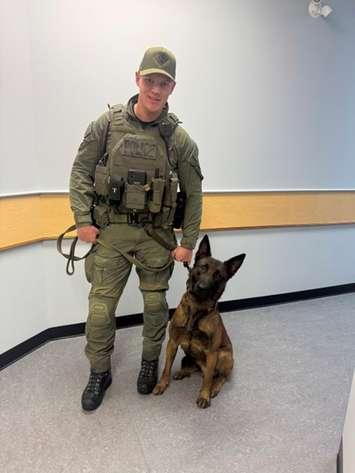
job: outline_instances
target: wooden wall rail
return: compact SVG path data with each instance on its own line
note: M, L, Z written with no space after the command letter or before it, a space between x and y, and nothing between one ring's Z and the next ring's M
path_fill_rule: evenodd
M208 193L204 194L203 203L203 211L202 230L218 230L313 225L350 224L355 222L355 191L276 191L274 192ZM43 240L54 239L66 228L73 223L68 196L64 194L41 194L0 198L0 250L3 250Z

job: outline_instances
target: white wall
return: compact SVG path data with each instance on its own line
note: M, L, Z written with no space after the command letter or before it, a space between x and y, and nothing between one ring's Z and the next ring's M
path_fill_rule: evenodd
M36 98L34 90L32 38L29 29L29 13L28 2L16 0L10 3L0 2L0 161L1 165L0 178L0 195L10 191L18 191L25 192L40 188L40 163L38 154L36 150L34 114L36 105Z
M1 276L0 295L1 304L0 331L0 353L1 353L28 339L46 329L48 325L46 314L47 307L45 301L43 274L42 251L41 244L37 244L26 247L19 248L0 253L0 272Z
M125 101L135 92L134 73L147 46L162 44L174 51L178 59L177 86L170 104L199 145L201 164L205 175L204 190L225 189L354 189L355 163L354 157L355 61L353 51L355 36L355 1L329 0L335 10L327 20L311 18L308 14L308 0L254 0L250 2L235 0L130 1L110 0L99 3L92 0L13 0L0 2L0 196L18 192L67 190L71 164L87 124L101 114L107 104ZM354 282L354 256L355 225L336 227L279 229L210 233L216 257L227 258L241 251L248 254L245 265L226 290L224 300L253 297ZM47 242L0 253L1 274L5 284L0 284L1 310L0 353L49 327L85 321L88 287L79 272L72 278L65 276L63 259L56 254L54 242ZM139 313L142 308L133 274L120 305L118 314ZM184 287L185 271L179 267L173 277L169 299L172 306L176 305Z
M125 101L135 92L134 75L146 46L164 44L177 54L178 84L170 103L199 145L206 189L354 188L355 164L354 156L355 62L353 51L355 36L355 2L347 0L330 1L335 11L326 19L312 19L308 13L308 0L252 0L227 0L133 1L107 0L102 3L92 0L19 0L2 2L1 30L2 56L1 120L2 138L0 146L4 180L0 193L20 192L29 188L28 179L32 176L32 190L66 190L72 161L87 124L103 112L107 104ZM17 174L13 174L13 153L18 161ZM36 164L40 164L35 173L30 164Z

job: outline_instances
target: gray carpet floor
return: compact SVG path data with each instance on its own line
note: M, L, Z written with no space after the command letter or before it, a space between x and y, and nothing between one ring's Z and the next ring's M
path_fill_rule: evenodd
M47 344L0 372L0 472L5 473L217 473L222 472L255 473L335 473L337 453L341 437L355 361L355 293L223 314L224 321L236 350L237 366L231 381L227 383L208 409L200 410L195 403L200 383L199 373L181 381L173 381L162 397L137 395L135 388L141 349L141 327L118 330L113 365L113 383L99 409L89 415L80 409L80 396L88 377L88 365L83 353L84 337L59 340ZM177 370L181 353L173 366Z

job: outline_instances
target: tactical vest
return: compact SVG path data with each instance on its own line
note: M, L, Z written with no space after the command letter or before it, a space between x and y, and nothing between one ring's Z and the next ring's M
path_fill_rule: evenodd
M105 152L96 166L94 184L95 191L100 201L110 207L110 221L115 221L115 214L152 214L161 226L172 225L176 204L178 185L178 178L170 158L171 148L171 138L179 122L175 115L169 114L166 119L156 126L149 126L144 129L138 129L131 121L127 114L123 105L116 105L111 107L109 113L110 117L105 139Z

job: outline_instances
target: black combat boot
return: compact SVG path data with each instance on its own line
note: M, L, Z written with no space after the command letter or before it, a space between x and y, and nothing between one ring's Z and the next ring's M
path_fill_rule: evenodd
M87 411L95 410L101 403L103 399L106 389L111 385L112 379L110 370L103 372L97 373L91 370L89 380L87 386L83 392L81 401L82 403L82 408Z
M149 361L142 359L141 366L137 381L137 391L141 394L150 394L154 388L157 383L158 371L158 360Z

